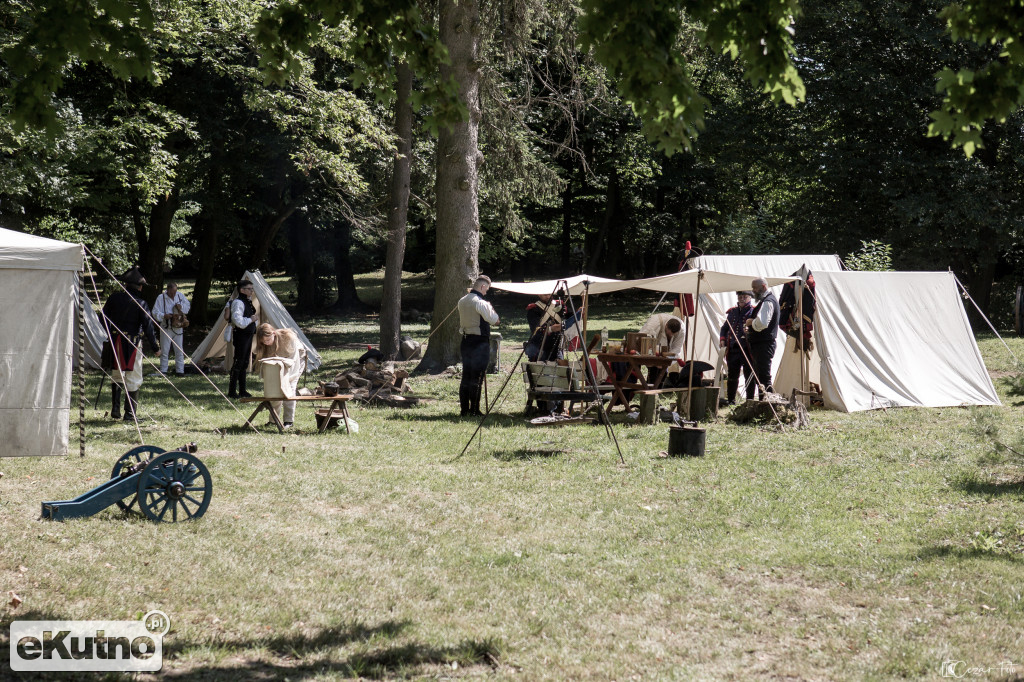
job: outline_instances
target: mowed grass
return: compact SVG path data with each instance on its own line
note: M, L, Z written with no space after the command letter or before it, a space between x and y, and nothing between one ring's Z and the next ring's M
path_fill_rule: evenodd
M0 646L6 649L9 622L16 619L130 619L157 608L172 617L163 675L188 679L294 679L473 677L508 679L853 679L938 678L943 660L961 660L995 680L1024 673L1024 459L995 452L983 428L995 424L1011 446L1024 426L1018 399L997 379L1002 408L899 409L849 415L814 409L810 429L782 433L720 421L709 425L705 458L664 460L668 428L616 423L625 466L600 427L535 428L523 424L523 381L515 375L481 437L457 458L478 423L457 418L457 378L413 377L414 392L434 399L412 410L353 407L359 434L317 433L309 406L298 407L296 430L282 435L241 428L243 417L198 376L174 381L199 409L195 410L162 380L148 377L141 396L145 442L171 448L195 440L214 480L213 501L205 517L193 523L155 524L110 510L88 519L59 523L38 520L41 501L71 498L106 480L115 459L139 441L133 427L104 418L110 393L86 410L87 457L76 456L77 410L73 410L72 457L0 460L0 588L25 600L18 609L0 604ZM363 343L376 343L376 320L363 316L346 320L310 319L302 323L325 357L321 379L352 363ZM608 324L614 337L636 327L657 300L611 299L594 303L591 329ZM506 369L516 358L525 334L522 297L499 297ZM991 373L1003 378L1015 365L998 340L984 336L979 342ZM95 399L99 376L89 375L87 397ZM504 377L491 375L488 393L495 396ZM429 329L422 323L406 330L422 340ZM1024 342L1008 339L1015 354L1024 358Z

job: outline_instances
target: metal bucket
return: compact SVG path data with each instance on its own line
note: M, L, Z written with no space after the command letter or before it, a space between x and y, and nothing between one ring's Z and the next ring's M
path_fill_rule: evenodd
M670 426L668 452L669 456L704 456L706 443L706 429L685 426Z

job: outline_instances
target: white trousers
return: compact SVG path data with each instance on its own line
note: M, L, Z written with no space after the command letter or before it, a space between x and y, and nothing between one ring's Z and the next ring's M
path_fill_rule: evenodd
M161 326L160 372L167 373L168 369L170 353L173 347L175 355L175 371L179 374L183 374L185 365L184 361L183 340L183 329L166 329Z

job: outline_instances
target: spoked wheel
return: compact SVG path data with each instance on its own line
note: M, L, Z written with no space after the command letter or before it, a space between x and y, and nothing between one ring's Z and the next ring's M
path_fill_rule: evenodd
M134 448L123 455L117 460L113 468L111 476L112 479L119 478L122 471L128 469L137 464L159 454L163 454L166 450L157 446L149 445L143 445ZM122 511L129 512L135 504L137 499L137 494L133 494L115 502Z
M200 518L206 511L212 495L212 481L208 469L199 458L189 453L175 451L159 455L150 461L141 474L138 489L139 507L150 520L161 522L175 522Z

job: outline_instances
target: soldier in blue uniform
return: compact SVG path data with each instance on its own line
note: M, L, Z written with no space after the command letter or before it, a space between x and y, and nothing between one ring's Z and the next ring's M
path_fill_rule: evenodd
M727 377L727 403L734 406L741 371L747 384L746 399L753 399L756 383L752 379L753 371L748 361L751 353L747 340L745 322L754 309L751 302L752 291L737 291L737 305L726 311L726 321L722 326L720 332L720 347L726 349Z

